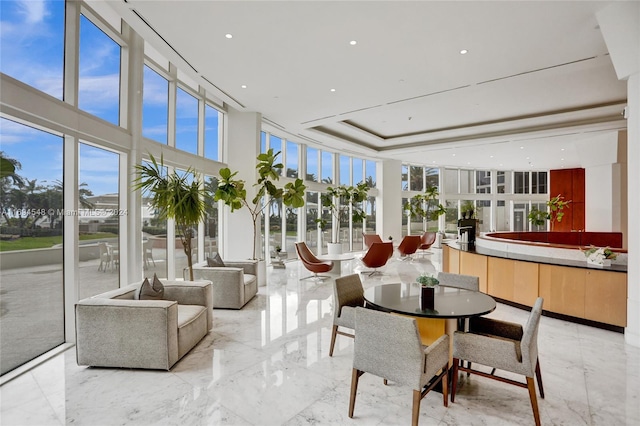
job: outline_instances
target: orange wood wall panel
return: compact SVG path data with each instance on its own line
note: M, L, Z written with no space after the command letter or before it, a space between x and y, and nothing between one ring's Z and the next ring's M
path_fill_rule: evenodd
M623 327L627 326L627 274L615 272L593 270L589 270L586 277L585 308L585 317L591 320Z
M554 224L553 231L562 231L585 230L585 198L586 194L585 185L585 170L580 167L575 169L569 169L551 170L549 178L549 194L551 198L561 194L566 201L572 200L568 208L563 210L564 214L562 221Z

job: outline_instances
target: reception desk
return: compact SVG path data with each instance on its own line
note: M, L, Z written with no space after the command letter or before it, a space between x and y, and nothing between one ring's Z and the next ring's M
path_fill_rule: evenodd
M480 278L480 290L500 300L517 305L531 307L538 296L544 297L544 314L622 332L627 322L627 265L617 264L604 268L588 267L586 261L565 259L504 252L480 247L465 251L461 250L457 243L448 243L443 246L443 271L476 276Z

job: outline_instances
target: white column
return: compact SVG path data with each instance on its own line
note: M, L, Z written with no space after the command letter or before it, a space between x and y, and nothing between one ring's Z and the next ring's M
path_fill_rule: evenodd
M256 181L256 158L259 153L260 146L261 114L252 112L240 112L230 107L227 116L227 135L223 156L223 160L233 172L238 171L237 178L245 180L248 200L252 200L255 193L253 185ZM233 259L238 260L252 258L252 251L253 225L249 211L245 208L231 213L229 207L223 206L223 225L222 234L224 242L222 252L223 259ZM261 248L257 247L257 257L262 257ZM258 223L258 234L260 225Z
M402 211L401 170L402 162L395 160L385 160L377 163L377 179L379 191L376 200L376 229L378 233L385 242L390 235L395 241L400 241L402 236Z
M620 80L627 80L627 136L627 151L628 239L628 282L627 325L625 332L625 339L628 344L640 347L640 223L637 219L640 208L640 192L637 187L640 180L640 2L617 2L596 13L597 19L617 75Z

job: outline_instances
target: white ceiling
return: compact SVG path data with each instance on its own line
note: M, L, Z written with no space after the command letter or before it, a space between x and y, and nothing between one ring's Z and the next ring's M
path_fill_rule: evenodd
M594 13L611 3L594 1L467 2L457 1L185 1L123 0L108 3L160 52L235 109L260 112L273 129L283 129L302 142L314 141L334 150L376 158L393 158L417 164L506 169L580 167L580 143L627 126L621 114L626 101L626 81L618 81Z

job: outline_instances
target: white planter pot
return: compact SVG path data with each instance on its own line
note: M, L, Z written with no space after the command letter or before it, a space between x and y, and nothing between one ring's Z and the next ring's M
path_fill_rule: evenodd
M328 254L331 255L337 255L342 254L342 244L340 243L329 243L327 244L328 248Z
M267 282L266 262L264 259L260 259L259 261L258 259L257 271L257 275L256 279L257 279L258 286L266 286Z
M604 259L602 262L602 263L595 261L589 258L587 258L587 262L588 266L595 267L606 267L611 266L611 260L609 259Z

